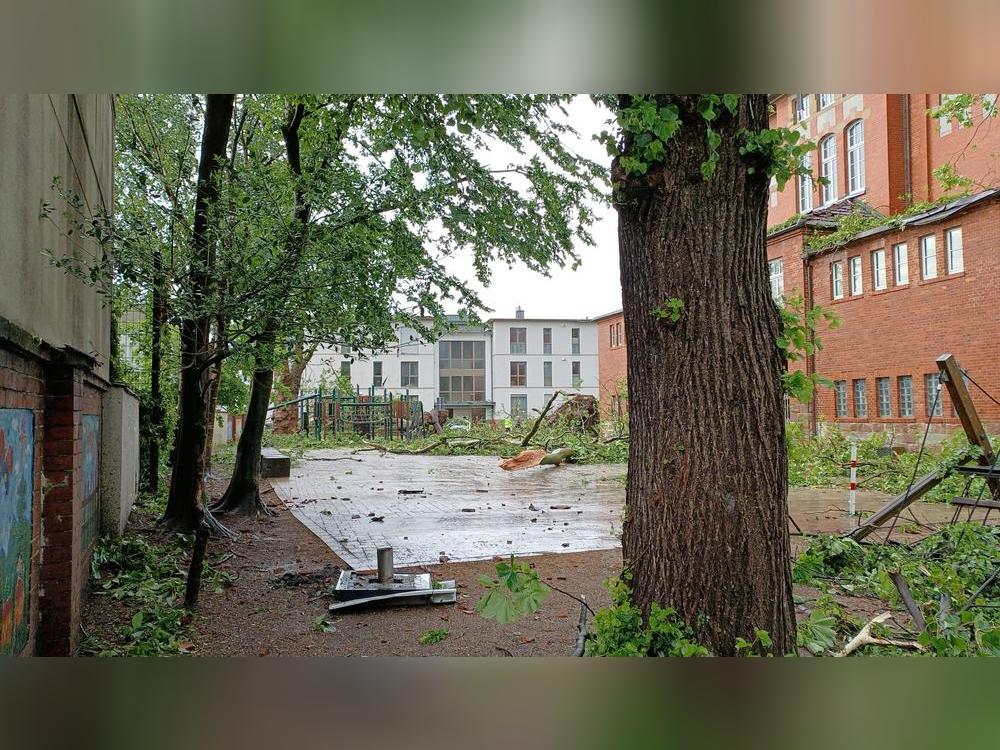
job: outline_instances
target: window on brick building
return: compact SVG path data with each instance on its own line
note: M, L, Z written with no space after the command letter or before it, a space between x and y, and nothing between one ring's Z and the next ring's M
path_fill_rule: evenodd
M572 371L572 388L579 388L582 386L581 365L580 361L574 361L571 363Z
M890 381L888 377L876 378L877 408L879 417L891 417L892 413L891 404L891 394Z
M912 376L900 376L897 380L899 417L910 417L914 416L913 403L913 389Z
M930 279L937 277L936 248L935 235L928 235L920 238L921 258L921 274L923 279Z
M781 258L769 261L769 272L771 293L772 297L776 303L780 304L783 298L783 261Z
M510 343L510 354L522 354L526 353L526 328L520 327L513 327L509 329Z
M811 95L807 94L798 94L796 97L796 122L800 122L807 119L811 116Z
M402 388L415 388L419 387L419 362L401 362L401 382L400 384Z
M947 270L949 274L958 273L964 270L962 231L960 227L956 227L946 231L945 235L946 243L946 248Z
M832 134L827 136L820 141L820 172L824 182L821 187L822 204L826 205L834 202L837 197L837 164L836 141L835 136Z
M797 177L798 183L798 209L800 213L805 213L813 210L813 182L811 173L812 165L812 158L811 151L803 155L801 163L803 169L808 170L808 174L802 174Z
M843 278L843 261L833 261L831 265L832 293L833 299L840 299L844 297Z
M883 290L887 287L886 264L885 249L880 249L872 252L872 281L874 290Z
M571 354L580 354L580 328L571 328Z
M820 111L821 110L827 107L832 106L835 100L835 94L818 94L818 103Z
M552 354L552 330L549 326L543 329L543 354Z
M939 388L939 376L935 373L930 373L924 375L925 383L925 402L926 412L928 416L939 416L943 415L942 398L938 392Z
M543 387L552 387L552 361L544 361L543 364Z
M847 417L848 413L847 400L847 385L846 381L841 380L835 382L834 386L835 396L835 412L837 417Z
M983 119L988 118L996 115L997 111L997 93L992 93L983 95L982 108Z
M946 115L938 118L939 126L939 132L940 136L944 136L950 133L952 129L952 119L950 115ZM941 94L939 102L942 107L956 96L953 94Z
M867 401L866 380L862 379L857 379L853 381L854 408L854 416L860 418L867 417Z
M904 243L898 243L893 248L894 276L894 285L899 286L908 284L908 260L907 245Z
M618 332L617 337L619 346L622 346L625 342L623 323L616 324Z
M510 386L515 387L513 386L527 387L527 378L526 374L527 370L527 363L512 361L510 364Z
M848 182L848 194L856 194L863 192L865 188L864 137L864 124L862 120L857 120L846 128Z
M863 292L862 281L862 265L860 256L856 256L848 259L849 267L849 289L852 296L859 295Z

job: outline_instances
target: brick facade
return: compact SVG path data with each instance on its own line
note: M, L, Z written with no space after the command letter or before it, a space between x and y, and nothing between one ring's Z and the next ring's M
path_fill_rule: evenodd
M621 388L627 377L626 336L623 311L617 311L595 319L598 329L598 361L600 392L600 403L602 414L606 417L616 417L623 416L628 406Z

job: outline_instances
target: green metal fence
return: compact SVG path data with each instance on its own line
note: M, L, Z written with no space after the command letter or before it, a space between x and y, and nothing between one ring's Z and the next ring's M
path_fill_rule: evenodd
M343 393L336 390L325 394L321 388L292 402L297 404L299 432L321 438L343 433L353 433L369 438L393 439L413 437L424 432L423 406L418 397L407 392L401 395L371 387L365 392L359 388L352 392Z

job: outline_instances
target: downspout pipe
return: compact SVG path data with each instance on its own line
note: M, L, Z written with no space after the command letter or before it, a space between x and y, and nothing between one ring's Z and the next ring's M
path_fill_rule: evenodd
M912 157L911 130L911 105L910 94L903 94L902 123L902 133L904 181L904 200L907 208L913 205Z

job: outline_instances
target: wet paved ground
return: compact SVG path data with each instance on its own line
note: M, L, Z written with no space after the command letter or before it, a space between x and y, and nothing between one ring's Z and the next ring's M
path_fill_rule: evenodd
M619 478L625 473L625 465L574 465L507 472L498 468L499 458L484 456L408 456L367 452L354 455L348 450L313 450L293 467L290 479L270 479L273 488L292 513L352 568L374 569L377 546L392 546L397 567L487 559L500 555L527 555L619 548L625 489ZM858 521L847 516L847 489L789 488L789 513L804 533L846 532ZM952 508L943 504L916 503L912 510L922 523L941 523L951 518ZM865 511L877 510L890 496L881 493L858 492L858 506ZM900 531L914 522L908 512L899 519Z
M537 468L512 472L502 471L495 456L411 456L370 453L351 454L348 450L312 450L292 470L290 479L270 479L273 489L296 517L323 540L342 559L356 569L374 569L377 546L393 546L395 563L399 567L443 562L488 559L498 555L525 555L618 548L625 486L617 479L624 473L624 465L581 465Z

